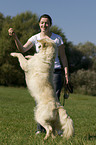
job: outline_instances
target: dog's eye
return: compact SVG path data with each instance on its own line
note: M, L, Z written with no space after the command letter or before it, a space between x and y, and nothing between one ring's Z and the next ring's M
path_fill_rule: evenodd
M38 48L41 48L41 45L39 45Z
M44 42L43 47L47 47L47 44L45 43Z

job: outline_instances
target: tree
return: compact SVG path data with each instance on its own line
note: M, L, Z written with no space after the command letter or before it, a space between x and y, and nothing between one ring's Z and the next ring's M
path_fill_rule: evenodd
M77 46L77 49L81 51L84 55L90 58L94 58L95 55L96 57L96 47L93 43L89 42L84 43L86 44L79 43Z
M3 26L4 17L2 13L0 13L0 34Z
M14 51L19 51L16 48L14 41L8 34L8 29L11 27L13 27L15 30L21 42L21 43L25 43L28 38L32 35L38 32L39 31L38 20L38 16L37 18L36 14L32 14L31 12L27 12L23 13L20 14L15 17L11 18L12 17L7 17L3 19L3 26L1 30L0 45L0 73L1 71L0 80L0 84L7 85L12 85L12 83L16 85L24 84L24 79L25 78L20 76L23 76L23 72L19 66L18 61L10 56L10 53ZM18 77L20 81L18 84ZM14 73L12 72L17 72L18 69L18 73ZM14 71L12 70L10 69L14 69ZM13 76L15 77L10 77ZM10 76L9 74L10 72ZM24 78L22 79L20 78ZM14 82L16 83L13 83Z

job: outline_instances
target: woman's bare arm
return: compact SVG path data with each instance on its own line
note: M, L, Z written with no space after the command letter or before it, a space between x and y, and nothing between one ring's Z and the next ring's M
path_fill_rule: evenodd
M14 28L10 28L8 31L10 36L12 36L14 39L16 46L19 51L23 53L29 50L33 45L30 41L28 41L23 45L22 45L17 36L13 29Z

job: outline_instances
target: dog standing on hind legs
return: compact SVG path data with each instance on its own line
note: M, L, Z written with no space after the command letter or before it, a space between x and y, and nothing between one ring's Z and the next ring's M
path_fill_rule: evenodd
M35 101L37 102L37 106L36 106L34 111L35 115L35 120L44 127L46 131L46 135L44 139L46 139L50 136L55 137L55 132L58 130L62 130L63 132L63 136L66 138L73 136L74 132L73 122L71 118L69 117L64 109L56 99L56 96L54 91L53 84L52 80L53 76L54 62L57 49L57 48L54 42L50 39L46 38L46 39L39 40L39 41L41 45L39 53L38 53L31 57L27 60L21 53L12 53L10 54L14 57L17 57L19 60L21 68L24 70L25 74L26 83L32 97L34 97Z

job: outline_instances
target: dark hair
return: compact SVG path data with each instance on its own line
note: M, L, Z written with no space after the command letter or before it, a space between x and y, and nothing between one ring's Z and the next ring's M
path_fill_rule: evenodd
M41 18L48 18L50 22L50 25L52 25L52 20L50 16L46 14L44 14L40 16L39 21L40 23Z

